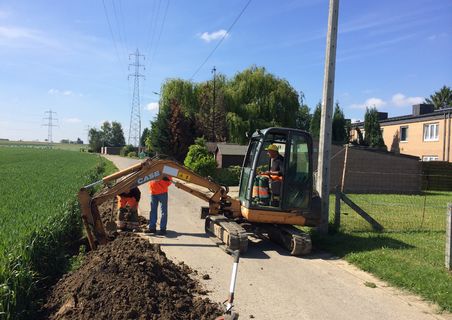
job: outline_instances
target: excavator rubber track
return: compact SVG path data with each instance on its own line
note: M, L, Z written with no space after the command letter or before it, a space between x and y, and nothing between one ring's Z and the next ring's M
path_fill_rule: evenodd
M306 255L310 253L312 249L312 244L311 240L310 235L304 232L293 226L289 225L266 225L264 229L266 230L271 241L275 242L282 246L289 251L291 255L297 256L301 256Z
M212 240L218 244L221 248L228 252L233 252L239 250L241 254L245 253L248 248L248 238L246 230L234 221L224 216L220 215L208 215L205 220L205 229L208 234L215 236Z

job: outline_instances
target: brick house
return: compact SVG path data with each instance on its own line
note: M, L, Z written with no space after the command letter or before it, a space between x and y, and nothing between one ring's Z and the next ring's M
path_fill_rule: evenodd
M387 113L379 112L379 121L383 135L384 142L391 152L415 156L419 157L423 161L443 161L452 162L451 134L452 108L446 108L435 110L433 105L427 104L412 105L413 114L402 116L388 118ZM364 122L352 123L351 137L351 141L357 139L357 132L352 128L359 128L364 136Z

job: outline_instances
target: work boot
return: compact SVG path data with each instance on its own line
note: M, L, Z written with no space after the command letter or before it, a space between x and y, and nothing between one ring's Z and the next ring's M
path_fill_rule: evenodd
M163 235L161 236L166 235L167 232L166 229L161 229L160 231L159 229L158 235Z
M149 228L144 231L146 233L155 234L156 232L156 228Z

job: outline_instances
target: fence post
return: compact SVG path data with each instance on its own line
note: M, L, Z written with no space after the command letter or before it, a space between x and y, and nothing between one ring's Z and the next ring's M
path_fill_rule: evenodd
M446 216L446 246L445 253L445 265L448 270L452 270L452 203L448 203L448 206Z
M341 199L340 192L341 194L340 187L337 185L335 189L335 210L334 223L334 227L337 231L339 229L340 225L340 201Z

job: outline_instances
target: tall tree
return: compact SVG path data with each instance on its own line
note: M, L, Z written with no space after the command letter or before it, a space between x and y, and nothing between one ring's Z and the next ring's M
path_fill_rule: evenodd
M154 121L151 122L151 132L149 142L146 146L147 146L148 150L154 153L166 154L167 156L170 152L170 148L169 144L170 142L169 119L171 115L170 108L162 108L158 114Z
M111 122L105 121L102 125L100 130L102 135L103 146L111 147L114 145L111 145L112 137L112 127L110 123Z
M387 149L383 139L381 130L378 118L378 112L375 107L369 108L367 106L366 110L364 124L365 135L364 139L367 144L372 147L381 148Z
M193 130L192 123L189 118L184 115L180 106L177 100L173 100L171 104L171 116L168 123L170 135L169 136L169 151L168 155L170 155L180 162L184 161L186 155L188 151L189 146L194 143L194 138L192 134Z
M444 85L439 91L437 91L429 97L430 98L425 99L425 103L432 104L434 105L435 109L445 108L449 107L452 107L452 91L450 87Z
M161 89L159 105L160 105L160 111L167 109L170 109L173 100L177 101L185 114L191 116L197 113L198 110L196 93L195 86L192 82L180 79L169 79L162 85Z
M296 120L296 128L301 129L307 131L309 131L310 127L311 117L309 107L304 103L304 99L305 97L303 92L300 92L299 98L299 102L300 106L297 111Z
M112 121L111 126L110 141L108 141L108 144L114 147L121 147L125 145L125 141L124 134L122 127L122 125L118 122Z
M149 128L145 127L143 131L140 138L140 145L143 146L147 146L147 145L146 141L148 140L150 136L150 132Z
M298 94L288 82L269 73L263 68L253 66L235 75L233 79L228 83L226 93L229 99L227 113L227 121L242 120L240 123L228 123L228 128L235 128L230 135L232 140L242 140L246 131L254 131L257 129L273 126L296 127L296 115L299 107ZM232 133L241 130L238 136L232 136Z
M347 126L343 112L340 107L338 102L336 102L334 112L332 124L332 141L338 143L344 143L348 142L348 137L347 135L346 124Z
M320 133L321 112L321 102L319 102L316 106L312 115L310 125L310 130L311 134L314 138L318 138Z
M196 116L196 120L198 129L199 130L198 135L203 136L209 141L223 142L227 140L226 108L225 103L225 98L223 90L224 86L224 77L218 76L217 77L215 88L215 95L213 91L214 87L211 80L210 82L200 84L197 88L198 102L199 110Z
M94 128L91 128L89 131L88 135L89 145L90 149L95 152L100 152L100 150L103 145L103 143L102 132Z

